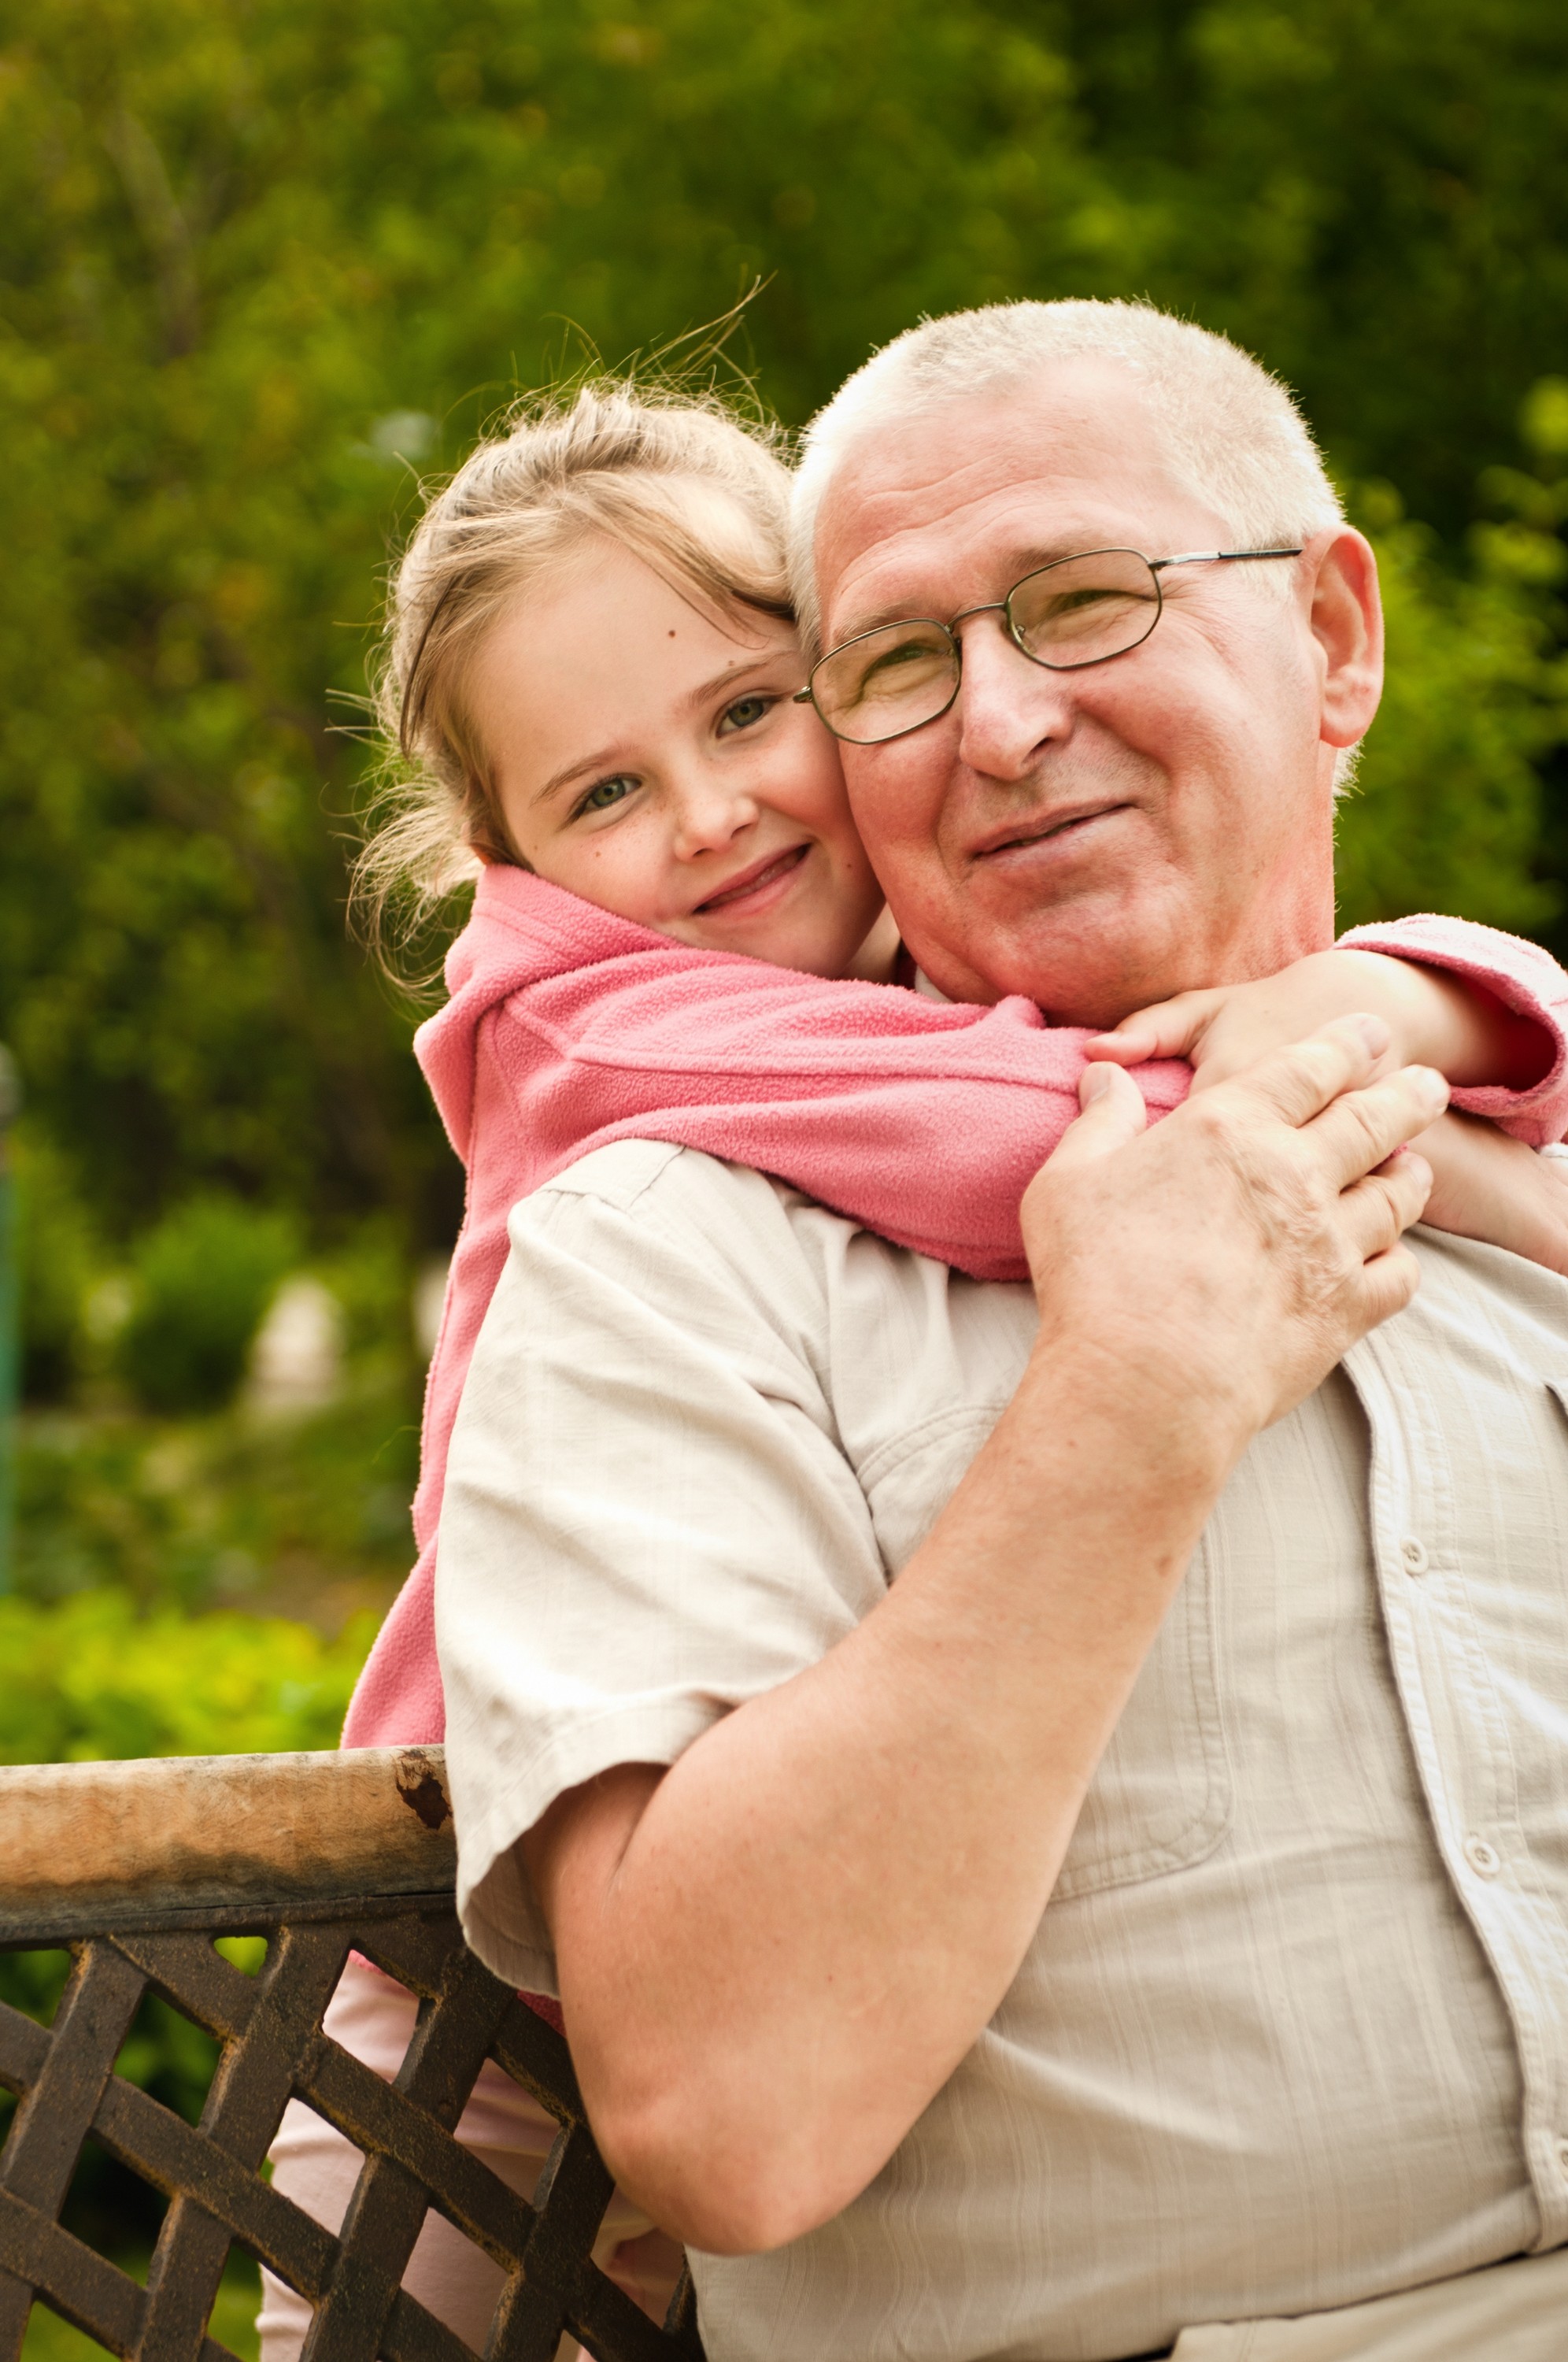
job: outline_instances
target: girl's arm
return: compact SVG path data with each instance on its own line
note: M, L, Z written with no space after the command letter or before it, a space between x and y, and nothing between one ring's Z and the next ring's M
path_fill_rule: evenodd
M1194 1089L1207 1088L1248 1066L1278 1043L1281 1025L1343 1014L1366 965L1365 990L1407 989L1412 1000L1402 1049L1407 1059L1439 1066L1454 1085L1454 1108L1416 1142L1433 1167L1434 1187L1423 1219L1429 1225L1496 1245L1559 1273L1568 1274L1568 1195L1562 1166L1530 1153L1563 1132L1564 1062L1538 1012L1561 1021L1562 973L1540 948L1479 926L1428 916L1356 931L1333 952L1300 961L1279 977L1230 990L1188 993L1130 1016L1113 1033L1089 1043L1089 1053L1124 1065L1147 1055L1185 1056L1194 1064ZM1401 950L1410 965L1391 969L1386 958L1366 956L1374 945Z
M1348 931L1336 948L1381 952L1441 973L1472 988L1473 1005L1485 1012L1488 1002L1500 1003L1506 1011L1542 1035L1538 1078L1521 1087L1509 1087L1511 1077L1500 1071L1480 1081L1454 1076L1453 1108L1490 1119L1532 1149L1561 1141L1568 1131L1568 977L1548 952L1531 942L1478 923L1434 914L1419 914L1394 922Z
M1017 1209L1024 1188L1073 1119L1090 1037L1079 1029L1049 1028L1031 1003L1013 999L988 1008L945 1003L896 988L825 980L666 946L646 958L613 959L536 982L509 1000L493 1048L507 1075L533 1187L581 1155L621 1137L666 1139L771 1173L879 1233L985 1279L1025 1276ZM1246 1008L1252 1055L1308 1032L1340 1010L1373 1009L1391 1024L1393 1065L1419 1059L1463 1076L1459 1099L1539 1140L1568 1131L1563 1024L1568 978L1536 945L1441 919L1359 932L1353 957L1320 955L1268 982L1265 1026L1255 1009L1263 986L1202 998ZM1189 1066L1165 1055L1134 1068L1152 1117L1168 1113L1191 1086ZM1370 943L1397 944L1404 959L1371 956ZM1535 1190L1530 1180L1507 1175L1501 1195ZM1536 1235L1553 1198L1531 1205Z
M1111 1032L1090 1040L1088 1054L1127 1065L1149 1056L1188 1058L1199 1089L1226 1079L1279 1045L1283 1026L1309 1026L1351 1012L1353 996L1364 991L1396 1031L1407 1059L1437 1066L1453 1085L1455 1106L1493 1119L1532 1148L1560 1138L1568 1124L1568 1078L1561 1045L1568 979L1540 947L1470 922L1427 916L1355 931L1330 952L1302 959L1275 977L1237 987L1187 992L1130 1015Z

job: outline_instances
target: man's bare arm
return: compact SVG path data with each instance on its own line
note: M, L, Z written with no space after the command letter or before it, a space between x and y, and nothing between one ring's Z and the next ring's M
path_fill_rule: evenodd
M1006 1992L1045 1907L1091 1776L1226 1475L1253 1434L1313 1388L1355 1339L1409 1299L1416 1265L1397 1240L1421 1210L1430 1176L1419 1157L1390 1155L1443 1104L1442 1078L1416 1068L1364 1089L1386 1032L1349 1020L1197 1100L1141 1140L1142 1104L1129 1081L1100 1068L1098 1099L1032 1186L1022 1210L1042 1312L1039 1341L1015 1397L925 1543L875 1612L815 1667L734 1711L668 1770L628 1765L562 1797L522 1843L557 1948L569 2032L589 2109L609 2163L656 2218L699 2246L723 2252L764 2249L814 2228L864 2189L971 2046Z

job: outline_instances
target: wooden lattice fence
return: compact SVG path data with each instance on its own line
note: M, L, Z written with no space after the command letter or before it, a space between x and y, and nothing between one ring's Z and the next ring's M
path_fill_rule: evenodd
M0 1772L0 1948L68 1947L74 1965L50 2026L0 2003L0 2083L19 2101L0 2158L0 2362L15 2362L35 2301L49 2306L127 2362L225 2362L206 2327L232 2243L249 2252L315 2308L304 2362L471 2362L471 2351L400 2286L428 2210L434 2207L505 2273L485 2352L491 2362L550 2362L567 2332L601 2362L701 2362L689 2282L658 2328L591 2259L613 2187L587 2125L566 2042L466 1949L452 1908L455 1854L438 1749L8 1769ZM88 2137L169 2200L146 2287L61 2225L60 2214ZM487 2058L527 2090L561 2126L530 2204L452 2136ZM196 2126L116 2072L116 2059L149 1989L218 2040L220 2063ZM361 2150L365 2160L340 2234L329 2234L259 2174L286 2103L299 2098ZM360 1953L418 1997L416 2032L391 2085L322 2032L322 2018L350 1951ZM236 1933L266 1938L265 1964L249 1975L215 1949L215 1937Z

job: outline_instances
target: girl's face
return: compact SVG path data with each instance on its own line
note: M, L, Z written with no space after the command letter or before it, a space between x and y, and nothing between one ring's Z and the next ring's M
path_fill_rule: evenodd
M897 940L848 810L835 744L811 707L790 702L806 671L792 627L765 615L715 618L690 603L650 567L609 539L595 536L525 592L491 630L469 670L466 699L471 723L486 750L513 844L537 874L604 909L694 946L738 953L820 976L888 976Z

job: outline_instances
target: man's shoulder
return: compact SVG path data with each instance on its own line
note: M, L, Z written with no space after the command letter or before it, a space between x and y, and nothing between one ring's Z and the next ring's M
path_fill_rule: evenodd
M516 1207L514 1218L544 1217L563 1202L677 1224L720 1216L769 1224L809 1202L799 1192L752 1168L724 1161L681 1144L627 1138L591 1151L553 1176Z
M528 1265L579 1264L675 1307L688 1301L694 1318L700 1303L739 1295L756 1308L767 1305L791 1325L804 1315L815 1322L830 1287L834 1234L853 1234L856 1226L755 1169L675 1144L629 1138L587 1153L513 1208L509 1226L513 1253Z
M690 1174L668 1180L671 1166L714 1162L701 1156L693 1158L678 1144L635 1139L613 1142L579 1159L553 1176L518 1207L520 1215L532 1206L543 1209L553 1198L587 1199L625 1213L665 1181L664 1196L673 1201L693 1186Z

